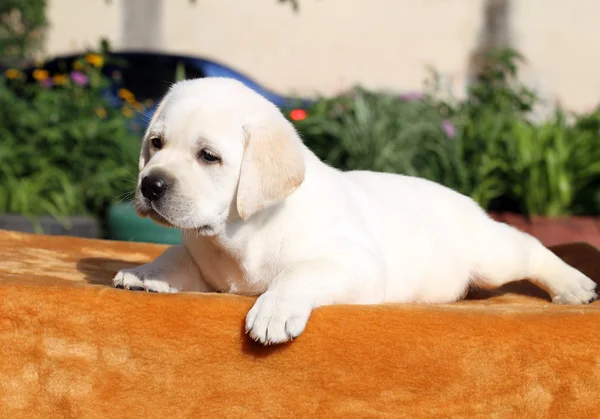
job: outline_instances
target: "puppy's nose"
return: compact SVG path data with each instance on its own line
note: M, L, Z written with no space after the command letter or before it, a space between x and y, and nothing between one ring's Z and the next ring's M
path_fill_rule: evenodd
M165 180L161 176L154 174L149 174L142 179L141 184L141 192L144 197L151 201L156 201L160 199L165 193L168 186Z

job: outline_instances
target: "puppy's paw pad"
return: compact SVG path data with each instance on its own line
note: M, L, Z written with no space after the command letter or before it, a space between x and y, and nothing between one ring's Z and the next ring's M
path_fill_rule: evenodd
M594 281L583 275L582 275L572 280L568 281L563 289L556 293L552 300L556 304L587 304L597 299L598 295L595 291L597 285Z
M149 292L162 293L176 293L178 290L170 285L170 284L164 281L151 279L143 281L144 285L144 289Z
M303 332L311 312L311 305L297 299L279 295L276 293L266 293L260 296L248 314L246 320L246 332L252 339L265 345L283 343L292 340L298 336Z
M597 283L592 280L586 276L581 276L579 280L581 287L588 291L595 291L597 288Z
M571 293L561 294L553 297L552 302L555 304L568 305L572 305L587 304L592 302L598 298L598 296L595 292L585 291L585 293L579 293L575 294Z
M126 289L132 291L143 291L161 293L174 293L178 291L177 289L173 287L167 282L155 279L146 279L144 271L137 271L134 269L126 270L119 271L113 279L113 285L115 288Z
M286 334L292 338L292 339L300 335L304 330L307 322L306 318L298 316L292 316L286 320L285 325L285 330Z
M122 288L130 290L135 290L138 288L143 288L143 282L141 278L133 272L128 270L120 270L113 279L113 286L116 288Z

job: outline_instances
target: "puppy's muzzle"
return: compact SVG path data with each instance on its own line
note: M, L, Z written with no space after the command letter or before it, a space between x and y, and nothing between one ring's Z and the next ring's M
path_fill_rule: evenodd
M140 187L142 195L151 202L155 202L161 199L165 194L170 185L169 180L164 176L159 173L151 173L143 177L141 183L141 187Z

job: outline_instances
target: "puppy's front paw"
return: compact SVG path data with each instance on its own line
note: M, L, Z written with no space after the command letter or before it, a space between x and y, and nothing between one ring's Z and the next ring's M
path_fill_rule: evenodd
M113 287L135 291L142 291L164 293L176 293L178 290L165 281L158 280L149 276L148 273L143 270L133 268L135 269L126 269L119 271L113 279Z
M587 304L598 298L596 291L596 283L586 276L580 273L578 275L572 278L566 279L559 289L557 289L555 294L552 299L553 303L558 304Z
M259 297L255 304L249 312L246 319L246 332L254 340L266 345L282 343L293 339L300 335L304 330L312 309L311 305L301 300L280 295L275 292L267 292Z

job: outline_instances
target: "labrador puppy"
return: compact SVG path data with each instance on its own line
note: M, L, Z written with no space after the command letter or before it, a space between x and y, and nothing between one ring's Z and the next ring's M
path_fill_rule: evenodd
M259 296L246 318L246 333L263 344L278 344L301 335L314 308L330 304L425 303L449 303L463 298L470 286L495 287L526 278L547 291L555 304L587 304L596 298L596 283L558 258L533 237L491 219L473 200L438 184L418 178L365 171L341 172L321 162L302 142L292 125L284 118L277 107L236 80L224 78L206 78L176 83L167 93L150 122L142 144L136 200L137 213L165 225L182 229L182 245L169 248L152 263L120 271L113 280L115 287L156 292L211 291Z

